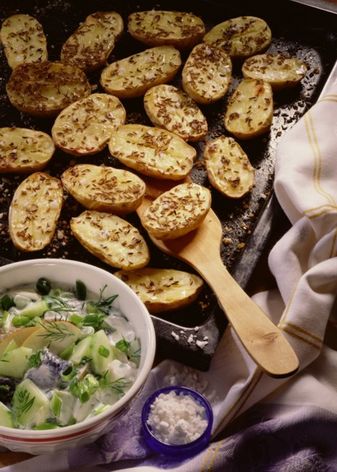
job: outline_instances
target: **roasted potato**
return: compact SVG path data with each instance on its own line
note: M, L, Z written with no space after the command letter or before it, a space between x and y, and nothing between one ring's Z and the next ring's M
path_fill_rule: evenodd
M250 162L246 154L238 143L233 138L221 136L209 142L208 142L204 150L204 156L209 180L213 187L228 197L233 198L240 198L250 191L254 183L255 177L255 171Z
M251 56L266 49L271 42L272 34L268 25L263 19L252 16L240 16L225 21L215 26L204 36L203 41L214 46L222 48L232 57L238 57L243 58Z
M150 256L147 244L137 229L123 219L118 216L103 212L92 211L86 210L78 216L71 219L70 224L73 234L83 247L100 259L111 266L125 270L132 270L144 267L148 264Z
M128 22L128 31L132 37L149 46L172 45L181 49L192 47L200 41L205 33L205 26L202 19L191 13L172 11L151 10L147 11L136 12L129 15Z
M177 184L177 181L171 180L166 180L154 178L152 177L142 176L142 180L144 180L146 187L145 196L152 200L156 198L165 192L173 188ZM189 175L187 177L178 182L179 183L188 183L193 182Z
M189 95L172 85L161 84L151 88L146 93L144 97L144 107L147 114L153 124L166 129L171 132L176 134L186 141L196 141L200 140L206 136L208 129L207 120L199 108Z
M146 268L133 271L117 271L114 275L124 281L136 293L146 306L151 313L157 313L175 310L186 306L192 303L197 298L203 287L203 281L199 276L182 271L172 269L150 268Z
M307 67L303 61L295 57L287 57L281 54L263 54L259 55L256 55L245 60L242 67L242 72L244 77L254 79L263 80L269 83L274 90L297 85L302 80L306 73Z
M61 182L58 178L52 177L45 173L40 172L36 172L27 177L18 187L15 192L9 208L9 233L15 247L21 251L30 252L41 250L49 244L53 238L59 216L61 211L63 200L63 191Z
M112 132L125 122L126 112L122 104L118 98L107 94L99 93L95 93L73 103L63 110L57 117L52 129L52 136L55 144L65 152L77 156L96 154L106 146L112 134Z
M153 236L158 239L175 239L188 233L200 226L207 214L211 206L211 193L206 187L193 183L185 183L176 186L156 198L144 212L141 217L142 226Z
M2 24L0 32L0 44L2 43L8 64L13 69L20 64L29 63L38 63L48 60L47 43L41 24L32 16L25 14L15 14L5 20Z
M11 103L14 107L21 111L32 115L41 116L48 116L55 115L72 103L79 99L89 95L91 91L91 87L84 72L78 68L73 66L63 64L59 62L47 62L23 64L15 68L12 73L6 87L8 96Z
M238 86L230 98L228 104L224 119L225 126L228 131L238 138L243 139L250 139L260 135L268 131L271 125L273 116L273 99L272 90L270 84L261 80L247 79L243 79Z
M38 171L43 169L52 157L55 150L54 142L49 135L43 132L30 129L11 127L0 128L0 173L25 173Z
M74 65L86 71L94 70L105 65L110 54L114 48L116 39L121 35L124 27L122 18L117 12L111 11L97 12L88 16L85 20L67 40L62 46L61 55L61 61L67 64Z
M212 103L222 98L226 93L231 82L232 64L230 57L225 51L220 48L204 43L200 43L194 47L186 61L182 73L182 84L183 88L188 94L188 95L198 103L205 104Z
M88 209L113 213L118 214L124 214L132 212L140 205L145 193L145 183L136 175L128 171L104 166L98 166L90 164L79 164L64 171L61 177L62 183L66 190L79 202Z
M112 63L102 71L100 82L105 91L121 98L129 98L141 96L152 86L168 82L174 78L181 65L181 60L179 51L171 46L161 46L149 49Z
M131 124L122 126L113 133L109 143L109 152L125 165L143 174L161 179L178 180L185 178L192 168L196 153L195 149L186 143L181 138L174 134L162 129L141 125Z

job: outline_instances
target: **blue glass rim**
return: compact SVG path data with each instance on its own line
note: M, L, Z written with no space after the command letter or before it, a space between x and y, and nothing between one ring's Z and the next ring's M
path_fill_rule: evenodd
M207 399L200 393L188 387L177 385L162 388L157 390L150 395L145 402L142 409L141 419L144 438L148 446L155 451L161 453L175 455L190 455L198 453L208 445L210 441L213 422L213 413L212 408ZM170 392L174 391L179 394L188 395L198 402L205 410L205 414L207 421L207 426L201 435L191 442L184 444L171 444L160 441L152 432L147 423L151 405L160 394L165 394Z

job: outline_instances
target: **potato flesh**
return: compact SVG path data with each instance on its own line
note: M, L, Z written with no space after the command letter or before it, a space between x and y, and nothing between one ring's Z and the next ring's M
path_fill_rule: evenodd
M33 170L40 170L46 165L53 155L55 149L54 144L50 136L45 133L38 131L22 128L14 128L5 127L0 129L0 173L14 172L29 172Z
M204 36L203 41L212 45L223 48L230 56L237 57L247 57L255 54L267 48L271 41L271 32L269 27L263 19L251 16L239 16L225 21L215 26Z
M101 84L105 91L119 97L135 97L143 95L152 86L167 82L173 78L177 72L181 64L180 52L171 46L161 46L146 50L118 61L114 62L104 69L101 75Z
M210 103L220 99L226 94L231 80L232 66L231 60L227 53L221 49L204 43L201 43L194 47L189 56L185 64L182 72L183 86L184 89L196 102L204 104Z
M67 191L86 208L102 211L122 213L134 211L139 205L145 193L145 183L137 176L128 171L102 166L97 166L89 164L80 164L66 170L61 177L62 182Z
M186 143L179 137L165 130L141 125L128 124L122 126L114 132L109 143L110 153L127 166L136 170L146 175L164 179L179 180L183 178L189 173L193 166L193 162L196 155L195 149Z
M196 275L179 270L154 268L145 268L130 272L120 271L114 274L130 286L131 289L136 293L151 312L156 313L177 309L187 305L191 303L195 300L203 286L203 280Z
M247 58L242 67L243 77L263 80L270 83L273 88L280 88L298 83L304 76L307 70L306 65L300 60L294 57L286 57L280 54L262 54Z
M49 244L54 234L62 206L63 194L62 186L60 180L47 174L40 172L36 172L25 179L15 191L10 207L9 216L9 232L14 245L23 251L35 251L40 250Z
M86 210L78 216L71 219L70 226L74 235L85 248L108 264L114 267L126 270L131 270L143 267L149 262L149 251L145 241L138 230L129 223L118 216L103 212L92 211Z
M17 66L24 63L33 63L46 61L48 57L47 48L47 42L41 24L34 18L29 15L23 14L17 14L8 18L3 22L0 33L0 38L3 45L5 53L9 66L13 69Z
M162 84L154 87L147 91L144 97L144 106L146 112L153 124L164 128L176 134L185 140L196 141L202 139L207 133L208 129L207 120L199 108L191 98L186 93L171 85Z
M8 96L13 106L24 112L39 116L46 116L55 114L65 108L72 103L90 94L91 88L89 83L83 71L73 66L63 64L59 62L47 62L42 63L22 64L14 69L7 85L7 90Z
M148 45L172 44L178 46L184 47L193 46L201 39L205 32L205 27L202 19L190 13L171 11L152 10L148 11L136 12L129 15L128 24L128 31L132 36Z
M114 48L116 40L123 30L123 21L120 15L115 12L96 12L88 17L66 41L63 46L61 52L61 61L65 63L77 66L85 70L93 70L105 64L110 54Z
M142 223L146 230L152 235L160 239L174 239L190 232L197 228L202 222L206 216L211 204L211 195L208 189L200 185L193 183L184 183L176 186L170 190L164 193L152 202L150 206L146 209L142 217Z
M214 187L225 195L232 198L239 198L249 192L254 183L254 169L251 165L247 156L244 152L239 144L232 138L222 136L210 142L206 146L204 153L208 175L211 183Z
M106 94L93 94L70 105L59 114L55 121L52 131L52 135L56 145L63 149L64 151L74 155L85 155L97 153L106 145L112 134L112 132L125 122L126 114L124 107L117 97Z
M273 99L271 87L268 83L260 80L248 79L243 79L238 86L231 97L228 104L224 120L226 129L234 135L242 139L248 139L254 137L267 131L271 125L273 113Z

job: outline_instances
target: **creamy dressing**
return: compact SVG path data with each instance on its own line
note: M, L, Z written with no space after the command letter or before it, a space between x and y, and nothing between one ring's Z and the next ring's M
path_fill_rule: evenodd
M137 376L141 345L133 327L118 306L118 296L105 296L106 287L102 289L99 295L90 294L82 282L77 281L74 289L53 286L43 278L43 284L29 285L12 288L0 294L0 425L26 429L51 429L73 424L100 413L121 398L134 382ZM7 342L6 337L11 336L11 342ZM2 393L1 385L6 391L6 395ZM22 333L27 333L26 339ZM24 372L19 376L18 371Z

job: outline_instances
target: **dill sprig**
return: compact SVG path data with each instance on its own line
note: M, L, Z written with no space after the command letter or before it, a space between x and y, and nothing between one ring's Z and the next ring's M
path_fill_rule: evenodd
M44 328L46 332L39 335L40 336L46 338L51 342L63 341L64 337L70 336L74 336L74 333L68 329L66 325L62 322L50 321L51 322L44 323L40 323L40 325Z
M17 394L17 396L15 404L15 414L17 418L28 412L31 408L35 400L35 397L31 396L29 392L25 389L24 390L20 390Z
M49 295L44 297L44 299L46 302L48 306L49 310L57 312L73 312L77 310L74 307L70 306L66 301L58 297L51 295Z
M122 377L113 381L109 380L107 375L109 371L106 371L99 381L100 385L101 388L105 388L112 389L116 394L120 396L124 394L126 389L130 386L132 382L126 378Z
M90 308L94 308L99 311L103 312L105 315L109 314L109 310L111 309L112 304L114 301L118 296L117 294L106 298L102 297L104 292L107 287L107 285L103 285L105 286L101 290L100 288L100 293L99 297L97 301L89 301L88 303L90 306Z

